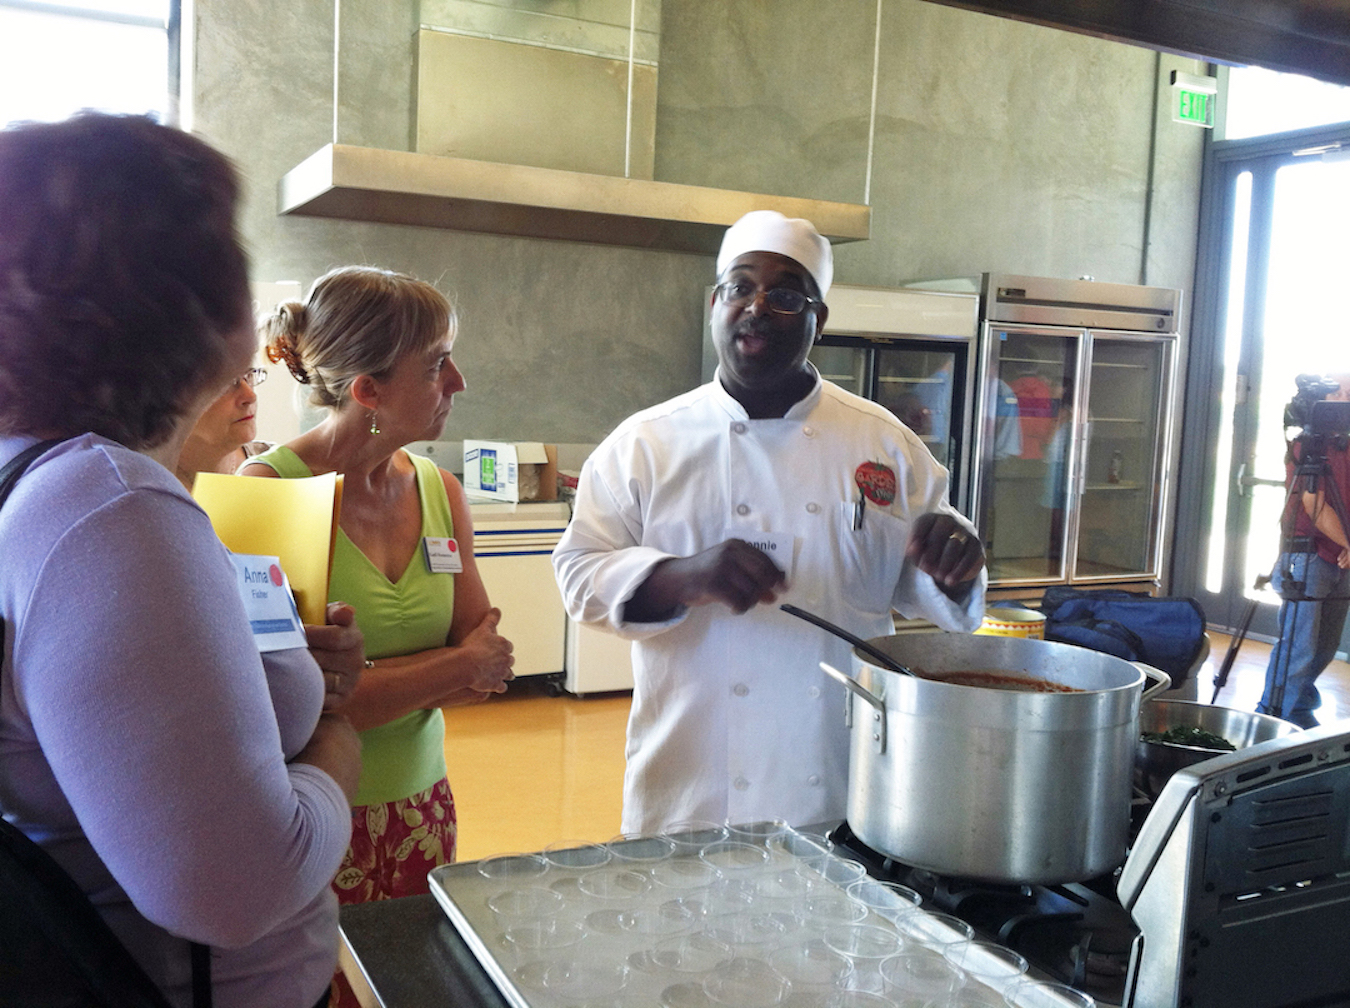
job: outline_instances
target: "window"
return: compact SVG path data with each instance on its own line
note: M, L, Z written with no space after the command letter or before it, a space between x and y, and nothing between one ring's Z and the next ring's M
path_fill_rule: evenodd
M19 120L58 121L85 107L112 112L148 113L161 121L171 121L176 108L178 84L177 44L179 0L90 0L78 7L32 0L0 0L0 125Z
M1228 70L1223 139L1241 139L1350 121L1350 88L1320 81L1299 75L1278 72L1257 67L1238 67Z

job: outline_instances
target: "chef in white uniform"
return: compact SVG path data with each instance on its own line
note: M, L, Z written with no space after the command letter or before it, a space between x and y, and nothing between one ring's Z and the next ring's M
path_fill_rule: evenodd
M720 363L713 382L627 418L593 453L581 473L573 520L554 553L555 570L570 617L632 639L635 688L628 730L623 831L652 833L681 820L824 822L845 816L849 751L843 688L819 670L820 660L849 670L849 645L778 608L784 601L821 615L866 638L891 634L891 608L953 630L974 630L983 615L985 574L982 548L972 525L947 504L947 475L915 434L885 409L822 380L806 356L822 331L833 268L830 245L808 221L755 210L728 229L719 255L710 321Z

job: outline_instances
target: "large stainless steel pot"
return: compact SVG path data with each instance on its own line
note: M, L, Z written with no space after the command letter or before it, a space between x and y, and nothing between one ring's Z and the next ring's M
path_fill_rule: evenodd
M934 633L875 638L868 641L903 664L923 670L928 675L977 670L1032 676L1074 688L1075 692L1032 692L969 686L908 676L884 669L853 651L854 679L827 668L850 685L848 716L852 718L848 822L863 843L908 864L945 874L1005 883L1059 883L1093 878L1121 864L1126 853L1133 768L1141 698L1171 686L1164 672L1146 669L1158 682L1145 694L1146 667L1072 645L1029 639Z

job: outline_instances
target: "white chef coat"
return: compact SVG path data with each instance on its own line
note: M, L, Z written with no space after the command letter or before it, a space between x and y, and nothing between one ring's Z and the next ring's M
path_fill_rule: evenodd
M884 408L818 378L812 391L781 419L751 419L717 380L627 419L592 453L581 474L573 518L552 557L569 616L632 639L635 688L629 724L622 829L650 833L678 820L749 821L778 818L800 824L844 818L847 798L848 736L844 715L846 690L819 670L820 660L850 672L849 645L770 604L737 615L720 603L694 607L662 623L624 623L622 609L659 560L696 554L729 538L775 540L775 560L789 575L784 601L815 612L866 638L892 634L891 609L956 630L974 630L984 612L984 571L964 603L955 603L903 556L913 518L938 510L974 529L947 504L947 474L913 433ZM853 529L858 493L854 471L868 462L888 465L896 479L892 505L867 502L861 529Z

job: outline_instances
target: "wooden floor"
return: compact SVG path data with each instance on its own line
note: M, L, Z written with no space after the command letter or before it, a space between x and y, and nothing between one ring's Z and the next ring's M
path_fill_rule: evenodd
M508 693L477 706L446 711L446 754L459 817L459 859L473 860L497 853L539 850L559 840L605 841L619 832L625 727L630 704L627 693L586 697L550 696L537 681L523 680ZM1270 645L1247 640L1242 647L1216 704L1251 711L1261 695ZM1317 681L1324 700L1318 716L1323 723L1350 716L1350 665L1336 660ZM1211 653L1198 678L1198 700L1209 702L1214 692L1214 678L1224 660L1230 638L1212 633Z

